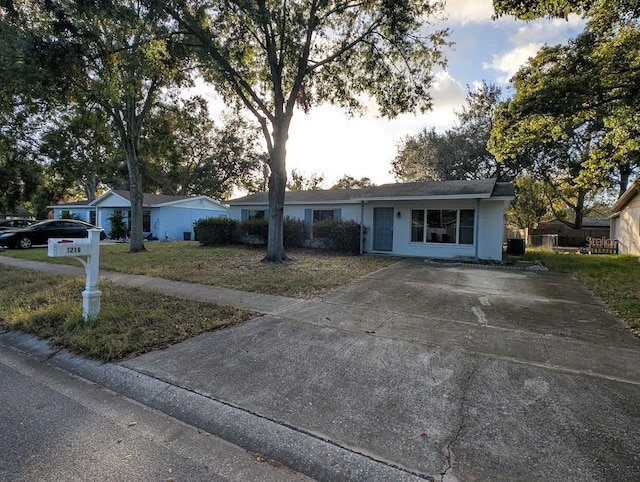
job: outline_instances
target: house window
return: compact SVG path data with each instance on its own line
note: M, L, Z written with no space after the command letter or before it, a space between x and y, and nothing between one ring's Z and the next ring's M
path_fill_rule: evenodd
M475 212L473 209L463 209L459 210L451 209L433 210L430 209L426 210L411 210L411 242L441 243L450 244L473 244L474 240L474 234Z
M247 215L247 219L263 219L266 217L265 214L265 210L248 210Z
M242 222L246 221L250 219L263 219L268 218L268 210L252 209L241 209L241 220Z
M334 210L313 210L313 221L314 223L319 222L330 220L334 220Z
M336 221L338 222L342 220L342 208L336 209L305 209L305 238L310 239L314 237L313 230L313 224L325 221Z
M143 210L143 232L151 232L151 211L149 210Z

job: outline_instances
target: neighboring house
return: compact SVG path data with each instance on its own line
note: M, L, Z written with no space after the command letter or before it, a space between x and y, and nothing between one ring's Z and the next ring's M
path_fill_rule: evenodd
M635 181L629 189L621 196L612 209L610 238L618 241L618 249L620 253L624 253L640 255L640 181Z
M214 217L228 217L229 209L228 205L207 196L182 196L160 195L145 193L143 199L143 231L146 237L153 237L163 240L182 240L192 236L194 222L201 218ZM122 214L126 227L130 229L131 206L129 191L121 190L110 190L92 202L84 201L47 206L54 211L54 218L58 218L68 215L102 227L109 233L111 229L109 217L116 212Z
M422 182L392 184L360 189L312 191L287 191L285 195L284 215L305 221L310 228L306 230L310 242L313 238L313 223L329 219L338 220L354 220L366 228L367 232L361 241L362 252L383 253L405 256L417 256L447 258L468 257L489 260L502 260L504 213L506 207L514 197L512 183L499 183L494 179L464 181ZM258 193L229 201L231 218L242 221L254 217L268 217L268 193Z

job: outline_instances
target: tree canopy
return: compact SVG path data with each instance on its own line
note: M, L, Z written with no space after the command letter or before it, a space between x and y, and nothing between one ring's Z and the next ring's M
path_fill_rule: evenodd
M145 135L142 140L147 157L144 168L144 176L149 189L175 195L202 194L221 199L228 199L235 188L255 193L262 183L261 177L263 164L266 160L266 155L259 143L259 130L242 117L231 113L222 114L217 121L211 119L208 104L204 98L198 96L188 99L172 98L159 103L151 112Z
M357 179L349 175L345 175L339 179L330 189L358 189L370 187L375 186L369 177L364 177Z
M517 172L516 168L508 163L499 164L486 147L492 129L494 114L501 98L501 89L495 85L484 82L476 89L470 89L463 107L457 114L457 125L440 134L433 128L425 128L415 135L405 137L400 143L396 157L392 162L392 172L398 180L406 181L482 179L496 177L502 180L511 180Z
M564 16L568 13L582 13L589 18L583 33L565 45L545 46L512 78L515 94L498 108L488 148L499 161L521 164L545 182L551 205L557 213L569 209L573 214L572 225L578 227L588 207L589 197L594 198L600 189L616 185L620 196L625 191L631 178L640 166L640 132L637 127L640 108L640 27L639 22L640 4L633 0L616 0L609 2L596 0L567 2L538 1L525 2L495 1L496 14L510 14L526 19L544 16Z

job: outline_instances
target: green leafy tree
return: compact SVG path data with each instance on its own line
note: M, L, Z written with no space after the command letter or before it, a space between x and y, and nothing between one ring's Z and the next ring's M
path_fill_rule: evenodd
M345 175L337 181L330 189L358 189L371 187L376 185L367 177L363 177L359 179L355 179L353 176Z
M130 252L144 251L142 227L142 202L143 194L142 163L144 158L140 145L144 124L160 90L186 83L186 51L179 34L170 30L169 22L161 11L150 7L137 0L107 0L103 2L67 2L63 0L16 0L9 3L9 18L28 36L36 37L35 46L36 70L45 71L62 86L65 104L83 102L100 106L112 124L121 153L127 167L132 212ZM50 91L43 90L42 100L51 104L54 98Z
M42 180L43 170L40 165L32 161L26 153L16 144L15 140L10 136L0 134L0 212L12 212L18 207L26 204L35 195Z
M266 156L259 144L259 131L239 115L227 114L217 123L210 118L207 102L201 96L190 99L164 102L152 111L147 134L143 140L147 148L148 161L145 166L145 177L151 190L177 195L202 194L221 199L227 199L236 188L255 192Z
M122 160L112 128L103 110L89 104L71 105L68 112L64 112L51 122L52 126L43 134L40 152L45 158L52 171L63 180L66 186L78 186L84 193L87 200L93 201L100 186L105 185L113 185L113 180L127 174L122 172Z
M501 90L498 86L484 82L478 89L469 90L465 104L461 111L457 112L457 125L453 128L441 133L432 128L425 128L415 135L405 137L400 143L396 157L392 162L392 172L398 180L406 181L482 179L495 177L501 180L511 180L517 173L518 167L511 163L498 163L494 156L487 150L487 144L493 125L493 118L501 97Z
M529 173L525 173L514 180L515 193L515 197L505 215L507 224L518 229L533 229L546 217L550 214L550 210L545 191L545 186L543 182L538 180Z
M496 16L508 15L512 15L522 20L530 20L547 16L552 17L565 18L570 14L582 14L598 1L596 0L493 0L493 5Z
M513 104L499 113L503 126L510 122L546 123L549 128L546 139L557 139L572 126L602 124L601 134L582 165L580 184L596 187L604 184L617 185L620 196L627 188L629 182L640 166L640 133L638 129L640 66L638 59L638 46L640 42L640 5L637 0L587 1L571 1L563 2L541 1L517 2L495 0L494 5L497 15L510 14L526 19L548 15L561 17L571 12L584 14L589 19L583 33L566 45L543 48L512 80L517 89ZM500 139L506 145L498 148L504 152L514 152L523 140L521 136ZM496 132L506 130L501 127Z
M270 220L266 260L278 262L286 258L283 243L283 209L286 184L286 147L290 125L296 106L306 111L318 103L329 102L342 106L352 113L362 111L370 98L376 101L380 115L391 117L403 112L429 109L432 103L429 93L433 68L443 64L442 50L447 32L432 29L430 23L442 7L442 3L419 0L366 0L358 2L327 2L319 0L265 1L249 2L234 0L213 4L199 0L158 0L183 30L188 32L201 47L205 76L229 103L236 103L249 110L258 121L266 142L269 156L269 202Z
M315 173L311 174L307 177L302 173L294 169L291 173L291 179L287 181L286 189L290 191L304 191L321 190L324 179L324 175Z

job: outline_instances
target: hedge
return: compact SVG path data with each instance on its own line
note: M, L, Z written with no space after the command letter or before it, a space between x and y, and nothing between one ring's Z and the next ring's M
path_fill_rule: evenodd
M332 250L356 254L360 254L360 232L361 228L360 224L354 221L339 221L327 220L313 224L313 237L323 239L325 243L325 247Z
M194 223L195 238L202 246L219 246L232 244L236 242L236 234L238 223L237 221L223 217L217 217L201 218Z

